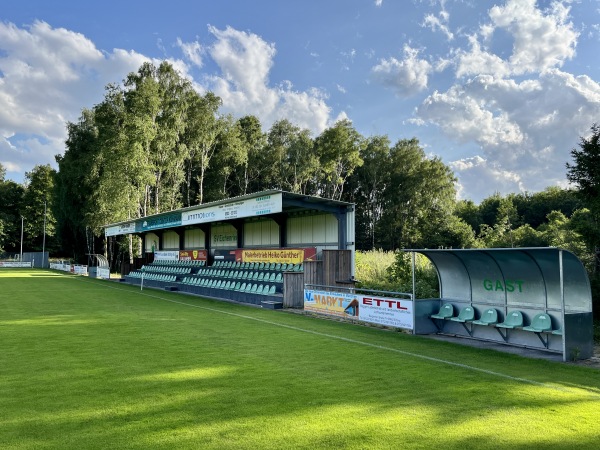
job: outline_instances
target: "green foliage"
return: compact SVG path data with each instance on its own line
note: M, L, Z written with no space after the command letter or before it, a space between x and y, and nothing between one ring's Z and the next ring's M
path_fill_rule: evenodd
M388 291L395 292L412 293L413 289L412 282L412 265L411 254L406 252L397 252L377 250L356 252L356 277L358 281L357 287L367 289ZM439 298L438 278L435 269L424 255L416 254L415 263L415 284L417 298Z

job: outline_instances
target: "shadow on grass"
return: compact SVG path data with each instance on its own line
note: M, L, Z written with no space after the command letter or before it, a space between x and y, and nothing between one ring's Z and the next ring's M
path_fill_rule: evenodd
M572 440L580 448L596 448L600 398L589 394L600 386L594 371L443 343L369 329L190 298L185 301L239 315L234 316L140 296L95 289L74 298L19 298L19 317L5 317L0 326L0 430L0 446L20 448L372 448L535 448L544 445L563 447ZM387 348L463 363L552 385L547 387L398 353ZM25 310L44 307L64 310L63 315L22 317ZM252 317L297 328L293 329L247 319ZM331 338L338 335L354 339L355 343ZM376 344L382 348L361 345L358 341ZM28 319L35 325L56 325L23 327Z

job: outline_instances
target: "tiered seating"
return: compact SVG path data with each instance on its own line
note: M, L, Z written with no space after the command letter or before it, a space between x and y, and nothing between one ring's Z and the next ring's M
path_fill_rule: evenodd
M172 275L164 273L156 273L150 272L144 274L144 280L154 281L169 282L176 282L176 275ZM136 271L129 274L130 277L135 278L142 279L142 272Z
M172 274L183 275L191 273L192 269L189 267L180 266L180 267L175 266L157 265L151 264L149 265L144 265L141 270L144 271L154 273L167 273Z

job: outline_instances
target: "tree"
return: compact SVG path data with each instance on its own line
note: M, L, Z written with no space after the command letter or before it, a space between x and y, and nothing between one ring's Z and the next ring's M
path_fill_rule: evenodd
M450 219L455 205L455 178L449 167L443 164L439 158L428 158L416 139L398 141L391 149L388 165L390 169L390 177L389 184L383 194L384 202L383 215L380 222L379 233L384 248L394 249L404 247L419 247L444 246L444 231L452 226ZM454 236L461 236L460 232Z
M593 228L597 230L600 226L600 125L594 124L591 128L591 134L588 138L580 137L579 149L574 149L570 152L573 159L573 164L566 163L568 180L579 188L578 192L584 203L585 207L589 208L593 224ZM595 239L587 245L589 245L589 249L595 256L594 272L600 272L600 240Z
M57 172L48 164L35 166L32 171L25 174L26 182L26 188L23 199L23 206L22 213L25 218L24 234L27 238L25 241L28 249L35 251L42 251L45 243L45 250L52 251L56 250L55 231L55 227L56 221L52 212L53 206L53 200L54 180Z
M322 196L338 200L342 197L345 183L348 178L356 169L362 165L361 151L365 144L365 140L354 128L348 118L337 122L333 127L325 130L315 141L316 152L319 156L319 160L321 171L319 192Z
M591 136L588 138L580 138L579 150L574 148L571 152L573 163L566 163L568 180L579 188L579 193L586 203L594 213L600 213L600 125L594 124L591 128Z
M255 116L250 115L242 117L238 120L238 124L240 135L240 143L245 150L246 157L237 168L235 176L232 182L236 186L235 195L244 195L250 192L256 192L261 190L262 174L264 167L259 164L260 158L267 141L265 133L263 133L259 119Z
M188 99L187 126L182 140L188 149L188 157L185 176L186 203L189 207L195 201L201 204L204 202L204 196L205 178L215 151L218 137L224 128L226 124L218 112L221 102L220 98L209 92L202 97L193 92L189 92Z
M25 190L23 186L10 180L4 180L2 175L0 182L0 221L2 224L2 234L0 237L0 247L3 247L5 251L12 252L17 252L20 247L21 213L24 193Z
M384 193L389 185L391 172L389 163L390 153L390 142L388 136L374 136L369 138L361 152L361 158L364 164L357 168L347 181L348 186L345 190L344 199L356 204L356 231L357 249L376 249L376 230L383 213L384 203Z

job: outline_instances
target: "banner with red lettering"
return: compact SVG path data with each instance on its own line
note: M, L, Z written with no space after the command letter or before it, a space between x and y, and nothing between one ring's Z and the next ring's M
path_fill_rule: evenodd
M253 263L287 263L300 264L307 260L316 260L316 247L311 247L309 248L277 248L255 249L237 249L235 257L236 261Z
M412 330L414 326L413 313L413 300L373 296L368 295L304 289L304 310L313 312L340 317L354 318L366 322L392 327Z
M199 249L197 250L179 250L179 261L207 261L207 250L203 249Z

